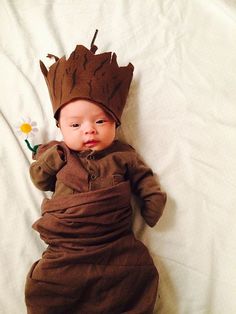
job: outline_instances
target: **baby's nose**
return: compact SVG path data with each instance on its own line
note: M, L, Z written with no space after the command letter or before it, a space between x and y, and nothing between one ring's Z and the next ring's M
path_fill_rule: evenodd
M84 130L85 134L95 134L96 132L96 130L92 125L88 124L90 125L86 125Z

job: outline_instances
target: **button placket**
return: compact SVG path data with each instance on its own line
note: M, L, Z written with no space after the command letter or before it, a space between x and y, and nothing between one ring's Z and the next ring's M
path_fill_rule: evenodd
M95 160L95 156L93 155L89 155L87 158L88 162L88 166L89 178L90 180L94 181L98 176L95 171L90 162L91 161Z

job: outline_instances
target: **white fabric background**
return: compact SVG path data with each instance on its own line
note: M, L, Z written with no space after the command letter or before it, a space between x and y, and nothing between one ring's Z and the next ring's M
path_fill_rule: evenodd
M168 201L164 215L158 225L152 229L143 224L138 213L135 220L135 231L149 248L160 273L159 299L154 313L163 314L236 314L236 209L236 88L236 2L232 0L129 0L0 0L0 105L1 111L0 132L1 136L0 157L0 216L0 314L25 314L24 289L25 278L30 266L42 253L44 246L36 233L31 229L31 225L40 216L40 206L43 194L31 184L28 172L31 156L22 138L16 134L14 126L25 116L37 121L40 131L34 139L34 144L48 141L60 137L51 116L51 107L45 83L38 64L40 58L49 66L50 60L46 58L47 53L52 53L61 57L64 53L68 56L78 43L89 46L95 30L99 29L97 40L98 52L116 51L120 65L134 63L135 71L127 106L124 112L120 136L136 148L158 176L163 189L168 193Z

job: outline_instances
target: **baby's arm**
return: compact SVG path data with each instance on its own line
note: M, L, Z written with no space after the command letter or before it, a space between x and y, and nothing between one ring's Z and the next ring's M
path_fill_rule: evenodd
M62 148L57 143L59 143L55 141L45 145L40 145L37 152L33 157L36 161L31 164L30 169L30 175L33 182L36 187L41 190L46 191L54 191L55 189L56 175L59 170L64 166L66 162L64 153Z
M167 197L165 192L162 192L159 185L153 175L152 171L141 159L135 152L135 157L132 166L131 165L130 172L131 186L134 193L140 198L143 203L141 209L141 213L144 219L149 226L153 227L157 222L161 216L163 212Z

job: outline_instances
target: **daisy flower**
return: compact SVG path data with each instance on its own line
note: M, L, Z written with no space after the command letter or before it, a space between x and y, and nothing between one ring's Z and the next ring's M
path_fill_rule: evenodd
M23 134L26 138L27 139L29 137L33 137L38 130L36 126L37 126L37 123L29 118L22 118L20 123L16 126L17 132L19 134Z
M22 118L20 123L16 126L17 133L21 135L23 134L25 137L25 143L26 143L28 148L33 152L36 153L38 146L39 145L35 145L33 148L27 139L33 137L38 130L37 125L37 123L29 118Z

